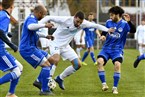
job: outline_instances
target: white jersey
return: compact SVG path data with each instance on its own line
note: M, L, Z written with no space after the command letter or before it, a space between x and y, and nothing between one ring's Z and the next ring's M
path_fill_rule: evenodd
M137 38L139 44L145 44L145 25L139 25L137 28L136 32Z
M58 23L59 25L56 30L53 34L54 38L54 40L52 41L54 45L58 45L56 46L60 48L66 47L68 46L71 41L72 41L74 37L77 32L84 28L91 27L96 28L100 30L106 31L107 32L108 30L109 29L104 26L98 24L92 23L86 20L83 20L83 22L78 29L76 26L75 28L74 23L74 17L66 16L47 16L43 18L40 22L41 23L45 23L49 21L52 21Z
M137 34L137 39L139 39L141 37L145 37L145 25L139 25L137 28L136 32Z

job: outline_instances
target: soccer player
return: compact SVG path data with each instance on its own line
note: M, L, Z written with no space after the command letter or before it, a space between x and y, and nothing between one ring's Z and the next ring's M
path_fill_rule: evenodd
M127 35L130 30L130 28L127 22L123 18L122 20L122 16L124 12L124 11L121 7L117 6L113 6L115 7L110 8L108 12L110 16L110 18L111 19L107 20L106 25L107 28L112 28L116 29L114 33L106 33L106 37L105 34L100 37L100 39L106 40L97 58L98 66L98 74L100 79L102 83L102 90L104 91L108 90L109 87L107 86L105 76L105 71L104 67L108 60L111 59L114 65L114 74L113 76L114 80L114 84L112 90L113 94L118 94L118 88L117 90L118 85L121 75L121 65L123 61L123 51L126 40Z
M23 26L21 39L20 44L20 51L19 51L22 57L34 68L38 67L36 66L40 66L42 67L41 71L39 75L39 80L42 84L41 88L40 95L53 95L53 94L50 90L47 84L48 84L49 79L48 79L50 76L50 65L51 67L50 61L53 62L53 58L46 52L38 48L37 47L37 42L40 36L41 37L47 38L49 39L53 39L53 37L51 36L46 36L43 34L35 33L41 28L50 28L54 25L50 23L42 24L38 24L38 21L44 17L47 13L47 12L46 8L42 5L37 5L36 7L35 5L34 11L33 13L29 15L25 21Z
M139 46L139 52L141 56L144 52L145 54L145 20L142 20L141 23L142 24L138 26L136 31L138 44Z
M87 65L88 64L84 62L90 52L90 55L94 63L95 66L97 64L96 59L94 53L94 35L96 34L100 37L101 36L98 30L95 28L89 27L91 28L85 28L83 29L86 35L85 37L85 41L87 49L84 53L84 54L82 58L82 63L83 65ZM88 19L90 22L94 23L93 18L94 20L94 16L92 12L90 14L89 12Z
M140 61L145 59L145 53L141 55L137 57L137 58L134 62L133 66L135 67L133 68L137 68L137 66L138 66Z
M19 61L17 60L10 54L8 52L5 48L5 43L4 45L5 39L8 43L10 43L8 39L7 41L6 38L2 38L7 36L5 35L7 34L10 21L10 13L11 15L13 8L14 10L14 0L3 0L2 3L3 10L0 11L0 34L1 32L0 36L1 35L4 37L0 37L0 44L0 70L2 70L4 72L9 71L8 73L1 77L0 78L0 85L4 84L5 83L10 82L10 86L9 91L6 96L7 97L19 97L15 95L15 90L17 85L19 81L20 76L23 69L23 67ZM15 45L11 43L11 46L9 47L13 46L13 49L15 53L18 50L16 46Z
M84 28L91 27L99 29L104 31L109 32L109 33L114 31L115 30L111 28L109 29L104 26L98 24L92 23L84 19L84 13L80 11L79 11L74 15L76 16L47 16L40 20L40 23L45 23L49 21L52 21L59 24L59 25L54 33L53 32L54 39L50 44L50 51L51 55L56 59L53 60L58 63L60 59L60 55L61 56L65 59L68 59L71 63L73 65L68 66L62 73L55 78L55 80L59 85L59 86L63 91L65 88L63 82L64 78L65 78L74 73L81 67L81 62L74 50L71 48L69 44L72 40L77 32Z
M81 30L77 33L76 34L74 37L74 39L76 47L76 52L79 58L81 58L80 51L81 53L81 50L85 48L85 39L84 41L85 34L83 32L82 39L79 38L81 38L81 34L83 30Z

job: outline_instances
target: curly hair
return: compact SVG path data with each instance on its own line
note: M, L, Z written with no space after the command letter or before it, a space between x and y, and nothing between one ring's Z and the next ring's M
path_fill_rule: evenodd
M124 11L121 7L117 6L113 6L115 7L111 7L108 12L108 13L112 13L116 15L119 14L120 18L124 13Z

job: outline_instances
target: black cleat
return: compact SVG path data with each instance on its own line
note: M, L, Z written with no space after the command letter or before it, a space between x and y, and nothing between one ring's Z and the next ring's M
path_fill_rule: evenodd
M46 91L44 92L40 91L39 95L44 96L42 95L47 95L54 96L55 94L50 91Z
M40 91L41 89L41 83L35 80L33 84L33 86L37 87Z
M139 64L140 60L136 59L134 62L134 68L137 68L138 64Z

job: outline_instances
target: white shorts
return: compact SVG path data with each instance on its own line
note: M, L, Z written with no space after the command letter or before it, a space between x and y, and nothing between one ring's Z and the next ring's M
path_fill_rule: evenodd
M69 44L67 47L60 48L56 46L58 45L52 44L50 44L50 54L52 55L57 54L61 55L61 56L64 60L68 60L71 61L77 58L78 58L78 57L75 51L73 51L75 50L71 48Z
M45 38L40 38L40 41L42 48L49 47L50 43L51 40L49 40Z
M138 44L145 44L145 37L138 37Z

